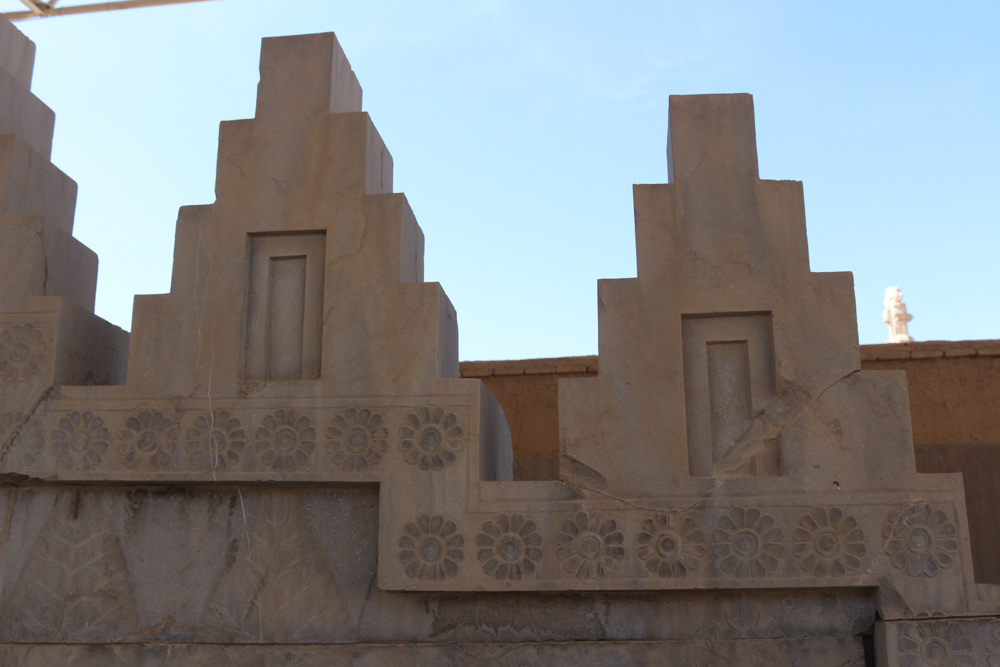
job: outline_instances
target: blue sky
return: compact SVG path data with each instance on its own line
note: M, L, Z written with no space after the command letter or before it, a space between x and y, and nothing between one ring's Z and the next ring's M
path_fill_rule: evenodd
M57 113L53 161L79 183L75 235L101 256L97 313L129 330L133 294L168 292L177 208L212 202L219 121L253 116L260 39L266 36L335 31L363 87L365 104L395 160L395 191L405 193L427 237L426 279L440 281L459 311L461 359L505 359L593 354L598 350L596 280L636 275L631 184L665 182L668 95L735 92L754 94L761 177L804 181L812 270L854 272L861 343L881 343L887 335L881 316L884 287L899 285L914 319L909 330L918 341L1000 338L1000 122L1000 3L994 2L757 2L589 2L455 1L215 0L202 3L20 22L16 25L38 44L33 91ZM24 7L15 0L0 0L4 12Z

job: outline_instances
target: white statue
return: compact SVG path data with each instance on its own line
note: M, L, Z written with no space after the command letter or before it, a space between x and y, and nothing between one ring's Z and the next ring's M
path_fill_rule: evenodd
M883 321L889 325L889 338L886 343L910 343L915 341L908 333L908 324L914 317L907 312L906 306L902 301L902 295L899 287L889 287L885 290Z

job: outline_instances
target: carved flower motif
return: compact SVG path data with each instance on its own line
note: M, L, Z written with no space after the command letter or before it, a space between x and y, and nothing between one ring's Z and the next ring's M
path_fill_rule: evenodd
M104 419L88 411L75 411L59 420L57 427L51 434L57 464L67 468L78 467L85 471L101 463L101 457L107 449L109 432L104 426Z
M666 578L684 578L689 570L697 569L699 562L706 552L704 545L705 537L691 516L680 517L665 513L657 513L654 517L645 519L638 537L638 555L648 571Z
M508 579L519 582L523 575L535 574L537 562L542 559L541 536L534 521L519 514L497 516L496 520L487 521L483 526L483 532L477 537L478 557L485 573L499 580Z
M188 429L186 449L191 452L190 459L192 465L205 471L223 471L238 464L246 444L246 433L242 426L240 419L226 410L212 410L197 417L192 427Z
M382 460L382 455L387 449L388 430L382 423L382 416L368 409L350 408L342 414L335 417L332 426L328 426L326 448L332 455L333 462L344 470L363 472L374 469Z
M425 581L431 580L440 581L447 577L458 575L459 564L464 558L463 546L465 538L457 532L457 526L453 521L444 519L441 515L432 516L422 515L414 522L407 523L404 529L404 533L399 540L400 553L399 558L404 567L407 576Z
M128 468L159 469L167 467L171 462L174 445L173 438L176 428L176 422L162 412L143 410L128 417L120 433L120 442L119 449Z
M900 667L970 667L974 664L972 643L965 635L957 623L935 622L933 623L907 624L900 635L898 643L900 654Z
M557 538L558 546L556 555L563 564L564 569L581 579L605 577L609 573L614 572L625 556L624 539L623 533L617 530L617 524L614 518L603 520L600 512L589 513L580 511L572 519L565 521Z
M783 532L776 524L774 517L763 513L757 508L747 510L737 507L728 514L721 517L713 534L713 555L719 560L722 571L728 574L735 573L738 578L762 578L777 569L783 550Z
M29 418L25 422L25 412L16 413L6 413L0 416L0 451L18 452L18 459L17 466L24 467L33 465L41 455L44 436L41 426L35 418ZM9 446L5 447L8 438L10 438Z
M405 456L405 461L410 464L416 464L422 470L442 470L444 466L453 464L457 459L456 452L462 450L464 433L454 413L448 412L442 407L422 407L406 416L406 422L400 429L400 448Z
M988 664L992 667L1000 667L1000 624L994 623L990 629L989 638L986 645L986 649L988 656Z
M0 330L0 377L9 382L22 381L40 372L47 346L44 333L40 329L29 324L17 324L8 329Z
M905 570L912 577L924 576L933 577L942 569L952 566L954 562L952 555L958 551L957 529L944 512L935 509L928 503L909 504L890 514L883 528L883 536L886 540L885 551L894 567Z
M280 409L271 415L267 415L256 432L256 448L261 454L262 463L279 472L290 472L307 465L315 447L316 430L311 426L310 418L294 409Z
M801 569L818 577L839 577L859 569L866 550L863 531L859 528L856 518L849 515L845 516L841 508L833 507L828 510L824 508L817 508L801 517L792 534L794 544L792 550L793 556L797 559Z

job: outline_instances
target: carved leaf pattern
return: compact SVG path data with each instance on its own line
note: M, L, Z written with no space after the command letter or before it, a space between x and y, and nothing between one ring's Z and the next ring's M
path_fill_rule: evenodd
M337 583L314 537L300 501L284 494L268 494L263 496L239 498L246 520L242 534L231 546L224 571L206 606L203 624L219 627L231 641L296 643L311 642L355 641L356 637Z
M29 642L112 642L127 640L138 634L137 612L125 560L113 526L101 507L97 493L78 490L60 495L49 522L41 535L0 622L0 638L10 641Z

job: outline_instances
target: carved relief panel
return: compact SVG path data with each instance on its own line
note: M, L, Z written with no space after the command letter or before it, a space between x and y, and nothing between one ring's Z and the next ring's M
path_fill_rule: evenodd
M770 313L748 313L731 315L699 315L685 316L682 321L685 393L690 471L694 477L712 477L718 474L714 464L728 454L748 429L754 415L764 409L775 395L774 365ZM781 474L780 437L768 442L766 449L741 468L736 476L777 476Z

